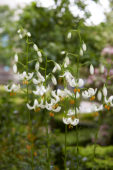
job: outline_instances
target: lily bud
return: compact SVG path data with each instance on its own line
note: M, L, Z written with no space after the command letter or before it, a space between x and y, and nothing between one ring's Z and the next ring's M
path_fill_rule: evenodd
M67 36L68 39L70 39L72 34L71 33L70 31Z
M65 51L61 51L61 55L64 55L66 52Z
M27 32L27 36L30 37L31 37L31 33L29 32Z
M101 64L100 67L100 72L103 73L104 73L105 68L104 70L104 65Z
M16 53L14 57L15 62L18 62L18 55Z
M90 66L90 74L93 75L94 73L94 68L92 64Z
M86 51L87 48L85 43L83 43L82 47L83 51Z
M38 71L39 69L39 62L37 62L35 66L35 70Z
M52 76L52 81L54 85L57 85L57 81L55 77L56 76Z
M97 98L100 102L102 98L102 94L100 90L97 95Z
M104 84L103 91L102 89L104 97L108 96L107 95L107 89L105 85Z
M42 55L40 51L37 52L37 53L39 57L42 57Z
M80 49L80 56L83 56L83 51L84 50Z
M17 73L17 65L15 64L14 63L13 68L14 73Z
M38 51L38 47L35 43L33 46L33 47L35 51Z

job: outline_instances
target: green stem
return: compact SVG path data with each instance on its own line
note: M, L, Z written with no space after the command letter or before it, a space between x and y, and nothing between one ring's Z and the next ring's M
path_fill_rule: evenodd
M65 123L65 157L64 162L65 170L67 169L66 164L67 152L67 125Z
M79 166L79 156L78 158L79 152L79 140L78 136L79 138L78 134L79 136L78 125L76 125L76 141L77 145L76 143L77 155L77 170L78 170ZM76 119L78 116L77 117L76 107L76 93L75 96L75 113Z
M94 144L93 157L93 163L96 156L96 151L97 145L98 133L101 122L101 116L99 119L98 128L95 135L95 140ZM92 170L95 168L93 167L92 167Z
M47 118L46 125L46 129L47 143L47 169L50 170L50 156L49 143L49 130L48 123L49 123ZM47 86L47 77L46 79L47 71L47 65L48 59L47 61L47 57L46 55L45 69L45 89ZM46 93L45 95L45 103L46 101ZM48 116L48 115L47 114L47 116Z
M27 39L26 43L27 41L27 46L26 59L26 66L27 76L28 74L28 62L29 64L28 59L29 61L28 55L29 45L28 41L28 37L27 35ZM34 170L33 156L33 141L31 144L31 152L32 166L32 170ZM28 111L29 113L29 124L30 132L32 135L32 124L31 119L30 110ZM27 103L29 103L29 86L27 83Z

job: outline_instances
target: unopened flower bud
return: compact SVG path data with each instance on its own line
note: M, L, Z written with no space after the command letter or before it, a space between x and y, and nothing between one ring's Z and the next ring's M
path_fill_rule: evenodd
M100 90L97 95L97 98L100 102L102 98L102 94Z
M104 65L101 64L100 67L100 72L103 73L104 73L105 68L104 70Z
M18 62L18 55L16 53L14 57L15 62Z
M80 49L80 56L83 56L83 51L84 50Z
M15 64L14 63L13 68L14 73L17 73L17 65Z
M108 96L107 95L107 89L105 85L104 84L103 91L102 89L104 97Z
M71 37L71 32L69 32L67 36L68 39L72 38Z
M83 43L82 47L83 51L86 51L87 48L85 43Z
M94 68L92 64L90 66L90 74L93 75L94 73Z

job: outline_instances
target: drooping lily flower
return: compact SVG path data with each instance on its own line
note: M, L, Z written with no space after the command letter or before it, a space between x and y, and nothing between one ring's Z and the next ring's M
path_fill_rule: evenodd
M33 110L36 112L40 111L40 108L44 109L46 107L43 105L43 101L42 99L40 105L37 100L36 98L34 101L34 102L33 106L30 106L27 102L27 106L29 110L35 109Z
M44 96L43 95L50 90L50 86L49 85L46 89L45 86L41 85L42 86L36 86L36 91L34 91L32 92L36 95Z
M5 85L4 87L6 91L10 92L11 97L12 96L17 94L16 93L20 88L20 84L16 85L17 84L12 84L10 88L9 89L9 85Z
M95 99L95 95L97 91L97 87L96 89L90 88L89 89L84 91L83 93L82 91L82 96L85 98L90 98L90 100L94 100Z
M63 123L67 125L71 125L74 126L78 125L79 121L80 120L75 118L69 117L67 118L63 117Z
M28 73L28 75L25 70L22 74L18 73L18 78L19 80L23 80L23 84L28 84L28 80L32 79L32 78L34 74L32 71L32 73Z

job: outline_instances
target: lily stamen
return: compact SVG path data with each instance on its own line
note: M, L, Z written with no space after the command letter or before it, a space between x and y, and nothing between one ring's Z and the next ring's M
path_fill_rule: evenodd
M95 96L93 96L90 98L90 102L91 101L95 100Z
M49 113L50 117L54 117L54 113L51 112Z

